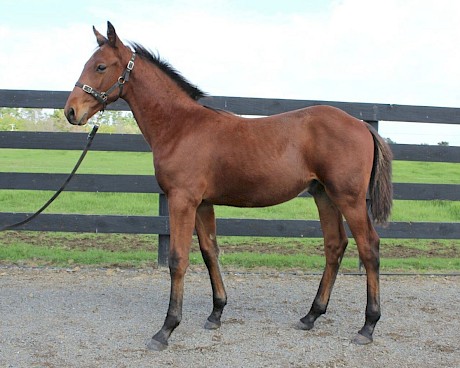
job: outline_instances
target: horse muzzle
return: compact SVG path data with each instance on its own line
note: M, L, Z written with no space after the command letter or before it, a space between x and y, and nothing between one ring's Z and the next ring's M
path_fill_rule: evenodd
M76 111L75 108L66 106L64 113L69 123L73 125L77 125L81 126L86 124L88 120L88 112L85 112L79 116Z

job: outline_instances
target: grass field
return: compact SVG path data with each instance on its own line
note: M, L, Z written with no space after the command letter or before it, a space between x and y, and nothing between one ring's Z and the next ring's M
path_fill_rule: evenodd
M120 236L116 234L90 234L10 232L0 234L0 258L3 262L64 265L74 264L139 266L151 264L156 257L156 236ZM324 265L320 239L298 239L225 237L220 239L223 251L221 259L224 266L292 268L318 270ZM404 240L382 239L382 268L389 270L417 270L422 272L437 270L460 271L460 245L458 240L443 241L423 240ZM158 215L158 195L150 194L64 192L48 209L47 213ZM69 173L81 153L74 151L56 151L0 149L0 172L24 172ZM90 152L78 172L83 173L152 175L153 169L151 153ZM460 222L460 202L440 201L395 201L392 221ZM394 161L394 182L460 184L460 164ZM229 207L216 207L216 217L280 219L318 219L317 211L312 198L298 198L281 205L260 209L241 209ZM0 190L1 212L34 212L54 193L46 191L22 191ZM342 266L346 269L356 269L357 259L356 246L351 242ZM191 258L192 263L201 264L201 258L195 243ZM73 246L86 243L92 246ZM126 242L134 245L126 248Z

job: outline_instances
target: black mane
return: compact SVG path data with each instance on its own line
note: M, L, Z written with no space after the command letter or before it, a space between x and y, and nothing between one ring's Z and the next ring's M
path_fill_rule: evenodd
M130 45L136 53L139 56L147 60L152 63L156 66L166 74L184 91L194 100L198 100L207 95L202 91L196 86L192 84L185 78L166 61L161 59L159 55L155 55L152 51L150 51L141 45L134 42L130 42Z

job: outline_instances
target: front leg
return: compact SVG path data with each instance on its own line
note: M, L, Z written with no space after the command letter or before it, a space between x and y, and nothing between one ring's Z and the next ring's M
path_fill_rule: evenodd
M170 335L179 324L182 318L182 313L184 286L184 278L189 262L189 256L195 222L196 206L189 200L185 197L177 194L168 197L168 202L170 214L170 225L171 239L169 253L169 265L171 281L170 301L166 318L162 327L152 338L147 345L148 350L160 351L166 349Z

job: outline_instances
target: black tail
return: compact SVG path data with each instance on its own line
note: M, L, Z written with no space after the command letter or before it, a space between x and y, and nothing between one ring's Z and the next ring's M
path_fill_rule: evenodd
M393 155L389 146L372 126L367 125L372 134L374 142L374 163L369 186L370 206L373 221L380 224L386 224L391 213L393 196L392 175L392 163L391 163Z

